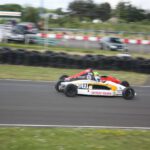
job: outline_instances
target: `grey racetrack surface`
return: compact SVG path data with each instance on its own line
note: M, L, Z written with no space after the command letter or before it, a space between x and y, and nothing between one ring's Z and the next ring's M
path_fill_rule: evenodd
M99 49L100 47L99 42L95 41L87 41L79 40L75 40L69 39L71 40L62 39L61 40L57 40L58 42L58 46L73 47L80 48L91 49L89 48ZM138 45L139 44L127 44L129 52L135 52L146 53L150 53L150 45L146 45L142 44ZM3 25L1 23L0 26L0 38L1 40L2 33L2 29ZM7 30L4 32L8 32Z
M91 126L109 126L132 127L150 127L150 87L135 87L137 94L136 99L129 101L124 99L120 97L115 97L111 98L107 97L96 97L78 96L74 98L69 98L65 96L61 93L57 93L54 88L54 83L40 82L12 81L0 80L0 124L31 124L54 125L68 125Z
M99 42L93 41L84 41L80 40L82 41L78 40L66 40L62 39L64 40L58 40L59 46L72 47L80 48L91 49L89 48L93 49L91 48L96 49L100 49L100 47ZM150 53L150 45L146 45L142 44L141 45L135 44L127 44L127 45L129 52L145 53Z

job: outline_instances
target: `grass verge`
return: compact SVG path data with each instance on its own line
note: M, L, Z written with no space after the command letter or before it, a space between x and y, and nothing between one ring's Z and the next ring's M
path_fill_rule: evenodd
M122 52L116 51L112 51L96 49L90 49L78 48L64 47L60 46L62 47L56 46L49 46L45 49L48 50L56 52L63 52L71 54L78 54L82 55L89 54L94 54L92 55L96 54L110 56L115 56L120 53ZM40 52L44 52L45 51L43 46L41 45L37 45L29 44L25 45L25 44L7 43L0 43L0 46L3 47L9 47L17 49L25 49L31 51L35 50ZM133 52L131 53L132 57L141 57L145 58L150 59L150 53L141 53L143 52L139 53Z
M49 46L45 49L49 50L57 52L64 52L71 53L86 54L96 54L111 55L115 55L119 52L111 51L104 51L96 49L90 49L78 48L64 47L60 46L62 47L56 46ZM9 43L0 43L0 46L5 47L9 47L19 49L26 49L30 51L30 50L34 50L42 52L46 51L43 49L46 47L41 46L43 45L26 44L27 45L23 44Z
M37 67L13 65L0 65L0 78L3 79L14 79L25 80L44 81L48 81L57 80L60 76L64 74L71 75L75 74L83 70L77 69L65 69L46 67ZM115 77L121 80L125 80L129 81L132 85L142 85L148 80L149 76L150 75L139 73L130 72L120 71L112 71L96 70L99 71L101 75L110 75Z
M29 128L31 127L25 128L15 127L11 128L11 127L7 128L1 127L0 130L0 149L3 150L128 150L126 149L133 150L148 150L150 146L150 131L148 130L135 130L103 129L94 129L72 128Z

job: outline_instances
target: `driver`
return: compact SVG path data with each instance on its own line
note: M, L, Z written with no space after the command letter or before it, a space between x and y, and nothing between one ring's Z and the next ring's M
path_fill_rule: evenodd
M94 71L93 73L94 75L94 79L98 82L100 82L100 74L98 72Z

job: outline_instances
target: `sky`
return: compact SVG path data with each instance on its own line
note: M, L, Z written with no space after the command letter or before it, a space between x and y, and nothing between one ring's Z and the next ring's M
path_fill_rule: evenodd
M53 9L60 8L66 9L69 3L73 1L75 0L73 0L0 0L0 4L13 3L15 3L23 5L28 5L36 7L42 6L42 1L43 1L43 6L49 9ZM116 5L116 4L121 1L132 2L130 3L139 8L146 9L150 10L150 0L93 0L95 4L96 3L99 4L105 2L109 2L114 9Z

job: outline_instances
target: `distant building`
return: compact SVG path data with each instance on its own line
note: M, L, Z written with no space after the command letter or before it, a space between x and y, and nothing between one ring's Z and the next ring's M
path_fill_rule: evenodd
M0 19L9 20L20 20L21 14L21 12L17 12L7 11L0 11Z
M109 19L108 22L113 23L118 23L119 21L120 20L116 17L113 17Z
M44 13L46 14L42 14L41 17L46 18L44 17L48 17L52 19L58 19L64 17L63 15L59 15L55 13Z
M91 22L94 23L96 24L97 23L102 23L103 21L99 19L95 19Z

